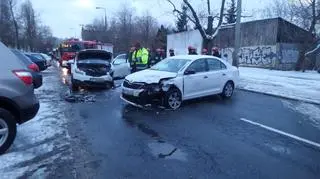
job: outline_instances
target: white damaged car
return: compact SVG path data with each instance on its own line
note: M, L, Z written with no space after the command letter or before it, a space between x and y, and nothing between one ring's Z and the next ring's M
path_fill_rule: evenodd
M75 90L82 86L93 87L106 87L111 88L114 84L113 77L113 73L111 61L112 61L112 53L102 50L92 49L82 50L82 51L78 52L75 58L71 64L71 81L72 89Z
M158 105L173 109L179 108L184 100L187 100L212 95L218 94L225 98L231 98L239 79L239 70L235 67L217 57L201 55L187 55L183 56L176 56L164 59L149 69L127 75L122 85L122 91L121 98L126 102L132 105L140 107L150 106L155 104Z

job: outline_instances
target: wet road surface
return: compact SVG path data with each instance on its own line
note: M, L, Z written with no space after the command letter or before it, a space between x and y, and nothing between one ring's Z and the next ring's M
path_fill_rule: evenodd
M119 98L121 91L120 87L108 90L83 90L72 94L66 85L59 80L56 85L61 86L59 94L63 94L65 100L58 103L65 103L64 115L68 122L66 126L70 140L71 160L56 163L55 169L51 171L50 177L77 178L298 178L305 179L320 178L320 148L252 124L240 119L249 120L316 143L320 143L320 131L318 118L319 106L310 106L306 104L249 92L237 91L232 99L226 101L216 96L199 99L186 102L181 109L174 111L158 109L144 110L127 105ZM309 108L314 110L311 114L307 113ZM117 85L122 82L118 80Z

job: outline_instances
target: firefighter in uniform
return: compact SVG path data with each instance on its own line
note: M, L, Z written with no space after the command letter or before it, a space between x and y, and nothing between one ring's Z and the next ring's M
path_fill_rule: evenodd
M197 55L196 48L192 47L194 46L189 46L188 49L188 55Z
M208 55L208 51L205 47L202 51L202 55Z
M132 55L133 62L135 63L136 68L134 72L146 69L148 68L149 60L149 53L146 48L141 47L141 45L139 42L135 44L135 50Z
M169 53L170 57L175 56L175 54L174 49L170 48L172 49L169 49Z
M212 55L216 57L221 58L221 54L219 53L219 49L217 47L213 47L212 50Z

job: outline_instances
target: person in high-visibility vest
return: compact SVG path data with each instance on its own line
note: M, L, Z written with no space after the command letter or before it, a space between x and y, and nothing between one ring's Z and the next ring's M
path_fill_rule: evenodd
M136 71L136 65L134 61L133 63L133 57L132 59L133 55L134 51L135 51L135 47L131 47L129 52L128 55L128 60L130 64L131 72L132 73Z
M132 53L132 58L136 65L136 71L138 71L143 70L148 68L149 54L148 50L145 48L141 47L141 45L139 42L135 44L135 48L136 48L133 54Z

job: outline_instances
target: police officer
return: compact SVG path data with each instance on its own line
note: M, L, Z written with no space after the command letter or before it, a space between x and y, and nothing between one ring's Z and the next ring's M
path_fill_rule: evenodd
M149 60L149 53L146 48L141 47L141 45L138 41L135 45L135 50L132 55L133 62L135 62L136 66L136 70L134 71L138 71L143 70L148 68Z
M170 48L172 49L169 49L169 55L170 57L175 56L175 54L174 49Z

